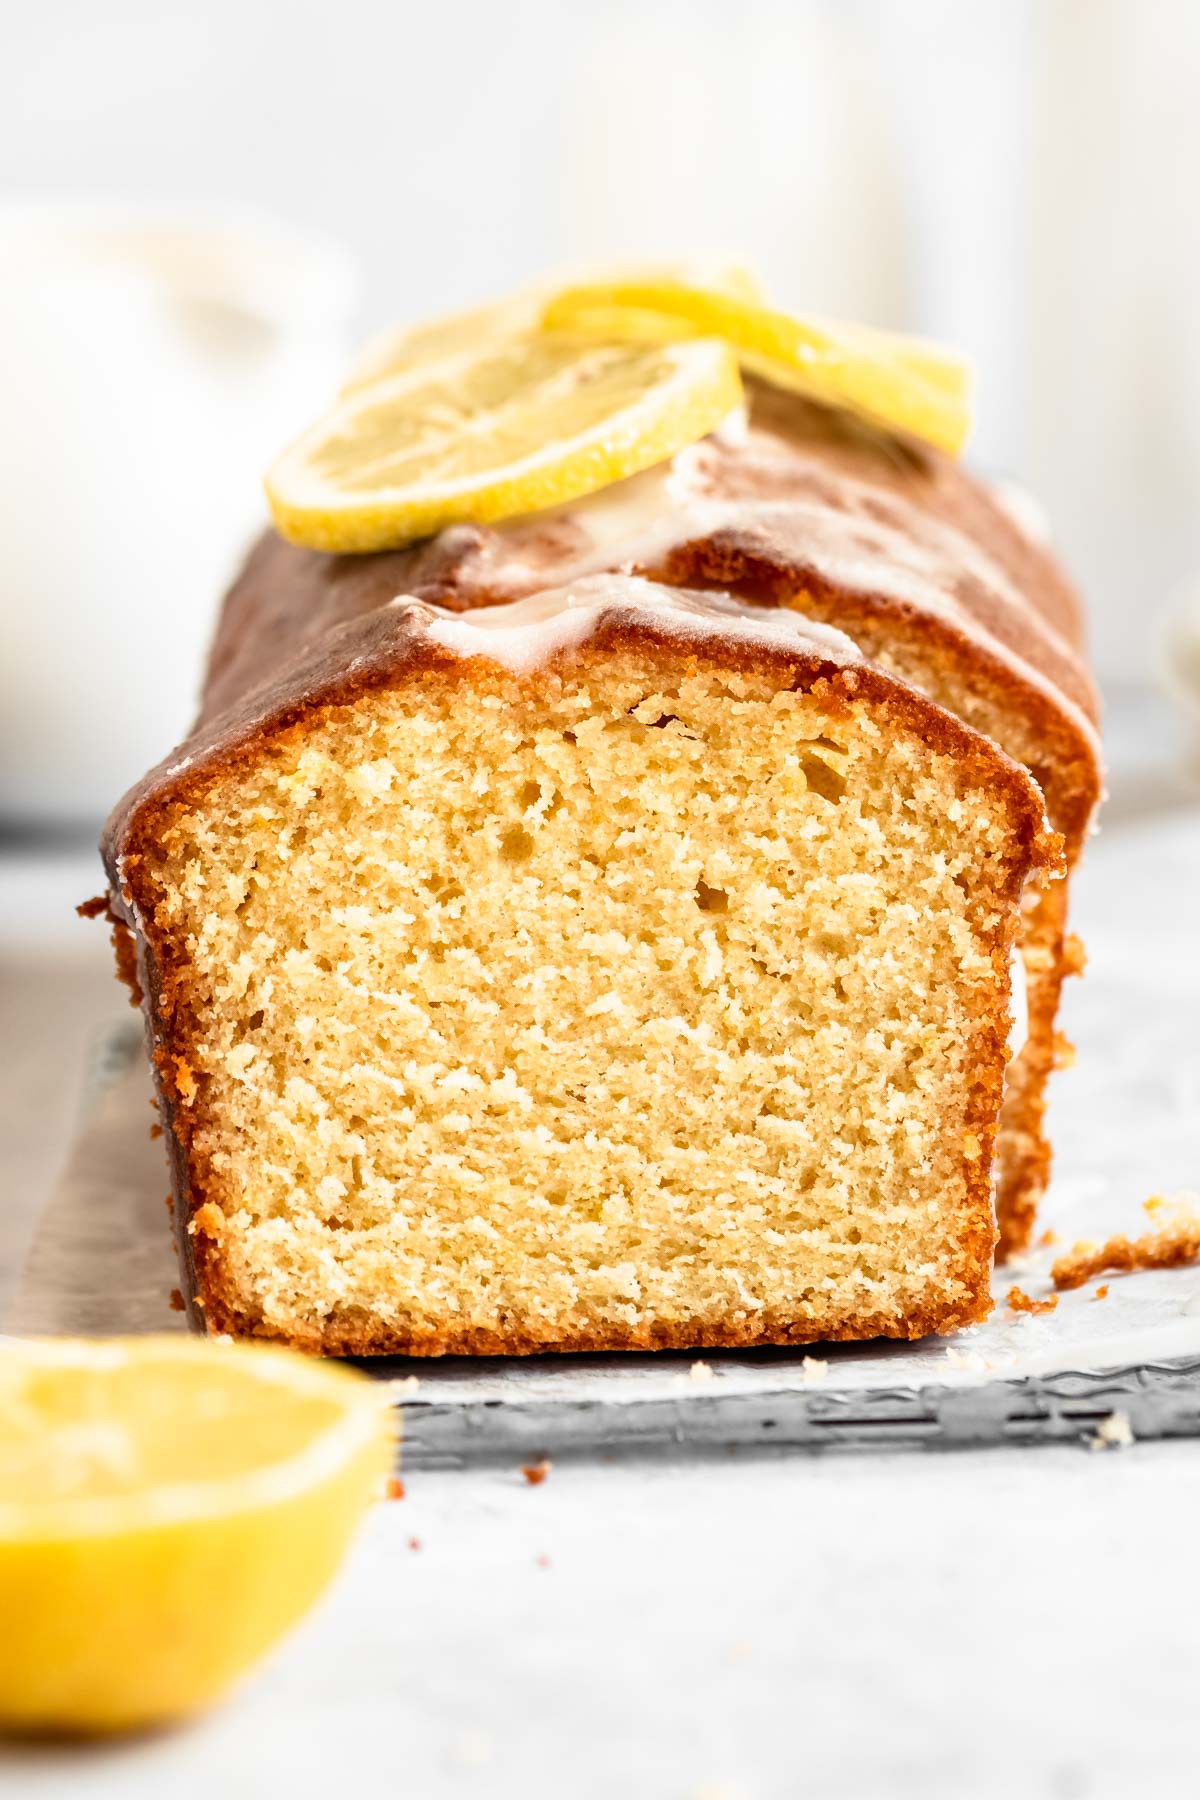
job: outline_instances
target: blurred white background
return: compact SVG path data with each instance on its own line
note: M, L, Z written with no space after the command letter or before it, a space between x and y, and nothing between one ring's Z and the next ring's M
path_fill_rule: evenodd
M1200 218L1193 193L1200 150L1200 4L1195 0L560 0L340 0L336 6L296 0L46 0L6 14L0 30L0 180L8 197L147 201L163 212L241 206L344 244L363 275L356 332L481 298L548 266L619 255L734 251L760 268L781 301L940 336L970 350L980 372L976 462L1022 479L1047 504L1060 542L1091 603L1098 668L1108 680L1148 680L1154 673L1165 615L1200 570ZM87 595L39 595L65 623ZM7 632L24 598L7 579L0 610ZM179 591L171 603L207 614L213 595Z

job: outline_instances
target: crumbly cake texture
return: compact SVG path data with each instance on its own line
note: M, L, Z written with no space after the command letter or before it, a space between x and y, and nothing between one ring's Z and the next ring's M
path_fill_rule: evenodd
M264 536L228 597L210 666L204 714L215 717L295 653L406 592L457 610L498 603L599 570L636 570L679 585L711 585L767 607L790 607L846 630L871 662L901 677L996 743L1030 771L1043 793L1050 822L1064 836L1068 871L1079 859L1101 788L1096 696L1085 657L1080 603L1040 531L1028 528L1029 502L1014 505L946 456L869 431L845 416L752 383L749 428L717 433L663 467L566 509L495 528L458 527L409 550L364 557L325 557ZM1068 882L1026 893L1020 939L1027 993L1028 1033L1007 1079L994 1169L1000 1257L1026 1248L1050 1173L1051 1150L1044 1123L1047 1081L1055 1065L1055 1023L1063 980L1082 968L1082 951L1067 931Z
M407 600L367 610L313 640L277 679L216 716L123 803L108 830L114 913L134 939L176 1177L175 1217L193 1310L211 1330L263 1335L332 1353L474 1353L736 1345L948 1331L986 1316L995 1228L989 1175L1007 1053L1009 958L1028 878L1055 873L1059 848L1031 778L994 745L826 630L725 600L604 579L570 595L591 607L539 657L495 659L505 634Z

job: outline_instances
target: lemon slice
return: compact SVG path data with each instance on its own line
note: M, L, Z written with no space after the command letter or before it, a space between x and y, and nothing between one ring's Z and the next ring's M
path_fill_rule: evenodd
M549 300L565 285L561 280L535 282L497 301L383 334L368 345L357 360L342 389L343 397L420 363L493 344L502 339L536 331ZM685 273L720 292L754 302L763 296L756 275L739 263L716 262L711 267L689 264L687 272L678 268L629 270L619 278L642 281L678 281ZM650 340L661 341L661 329Z
M656 318L664 342L697 336L721 336L734 348L743 368L778 386L853 413L885 429L914 436L954 455L960 451L970 430L970 369L962 358L935 345L867 328L798 317L759 304L756 300L669 279L588 284L560 291L545 307L541 321L547 330L576 332L599 339L644 342L653 335Z
M458 521L487 522L569 501L666 459L719 425L742 400L737 363L729 347L715 338L668 344L611 344L537 333L425 363L354 393L285 452L269 472L265 486L276 526L290 541L328 551L365 551L401 545Z
M393 1454L393 1432L377 1386L366 1377L280 1349L147 1336L103 1341L9 1341L0 1354L0 1724L10 1729L104 1732L145 1726L182 1716L208 1703L306 1610L334 1572L358 1519L382 1484Z

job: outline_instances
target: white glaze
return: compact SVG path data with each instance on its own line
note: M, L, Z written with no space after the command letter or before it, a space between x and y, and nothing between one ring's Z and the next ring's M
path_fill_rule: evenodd
M596 630L602 618L616 614L650 622L674 636L753 642L812 653L842 665L860 660L856 644L841 631L791 610L755 606L719 592L672 588L628 575L594 575L505 604L456 612L402 596L391 605L408 609L430 639L458 656L484 656L518 672L542 665L557 651L582 643Z
M518 524L522 538L531 526L543 525L553 543L559 531L570 531L579 538L579 547L565 571L569 579L607 569L627 570L655 565L679 544L708 536L730 523L732 515L744 515L745 506L715 501L701 490L698 450L693 446L665 462ZM530 546L529 576L538 574L536 536ZM503 525L498 533L506 548L512 539Z

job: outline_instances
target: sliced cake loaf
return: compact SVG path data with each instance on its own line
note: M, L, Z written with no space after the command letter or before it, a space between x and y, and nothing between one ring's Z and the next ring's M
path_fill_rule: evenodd
M174 1174L174 1217L193 1322L337 1353L443 1353L755 1344L952 1330L987 1313L992 1257L1027 1243L1051 1157L1042 1121L1061 982L1082 959L1066 932L1067 887L1100 794L1096 701L1082 650L1080 610L1029 503L969 476L955 460L970 429L970 372L952 350L774 308L745 270L657 270L535 289L462 317L389 334L266 476L273 521L225 601L193 735L118 806L104 839L118 963L143 1005Z
M985 1316L994 1239L991 1167L1010 1035L1010 959L1023 907L1060 865L1039 789L1018 762L828 624L781 605L613 575L577 575L548 591L531 554L523 598L467 611L405 596L384 556L343 563L272 545L259 552L228 605L214 654L205 722L118 810L106 834L114 917L137 968L175 1167L175 1217L193 1313L212 1328L341 1353L511 1352L778 1343L949 1330ZM515 585L513 544L478 535L420 554L459 573L438 590L460 607L472 557L505 564L498 592ZM715 577L721 537L702 550L631 557ZM555 522L545 562L578 550L577 526Z
M558 510L493 527L461 526L399 552L357 557L316 555L271 535L263 539L229 597L210 672L209 709L233 699L305 637L408 591L455 609L491 604L600 570L648 573L660 580L732 591L765 607L789 607L844 629L873 663L903 677L1023 763L1042 790L1051 824L1064 838L1068 871L1076 866L1101 792L1096 692L1084 657L1081 608L1028 502L1015 503L931 447L865 428L845 414L754 382L749 389L749 423L715 433L657 468ZM1050 1147L1043 1124L1046 1082L1057 1055L1055 1025L1063 977L1082 966L1081 950L1066 933L1068 881L1029 891L1020 937L1027 1028L1008 1076L994 1172L1002 1254L1026 1245L1050 1171Z

